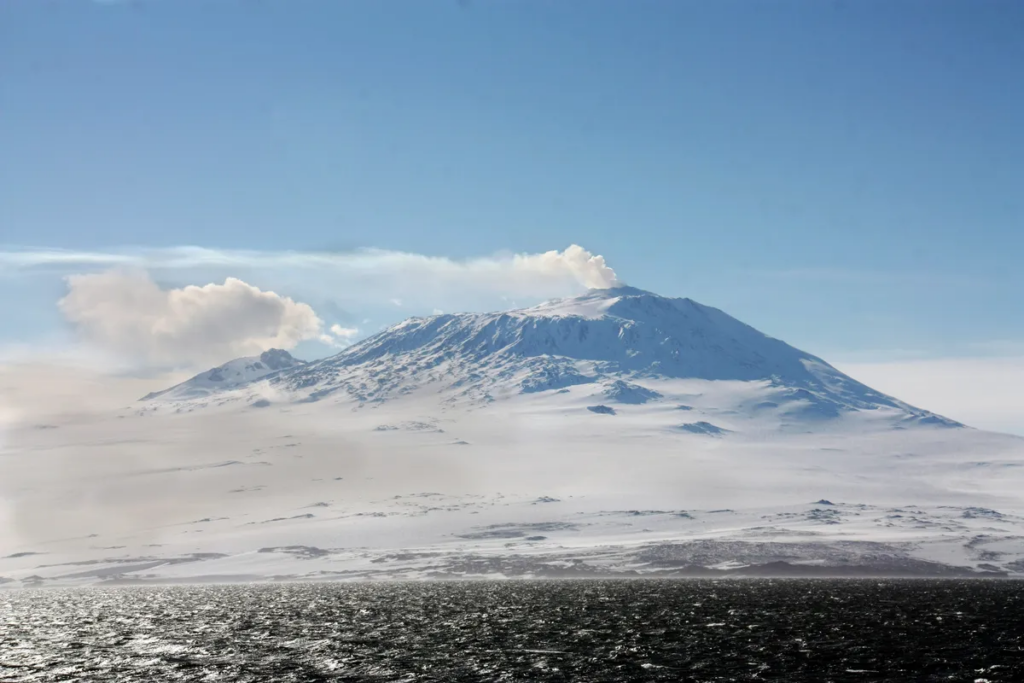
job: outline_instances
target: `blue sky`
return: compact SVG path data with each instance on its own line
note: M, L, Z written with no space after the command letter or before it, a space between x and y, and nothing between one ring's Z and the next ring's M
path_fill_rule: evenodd
M103 252L187 246L267 252L378 249L454 259L560 250L575 242L604 257L626 283L668 295L690 296L826 358L886 360L1024 354L1024 153L1024 4L1016 1L696 2L677 0L498 1L160 0L16 2L0 3L0 243L7 252L27 248ZM373 291L365 281L323 287L300 270L215 267L153 273L163 286L203 285L231 275L310 304L327 324L376 326L437 308L505 306L516 291L466 297L466 281L453 292L428 284L429 302L414 278ZM0 344L34 344L69 332L57 304L74 269L0 267L0 292L8 323L0 332Z

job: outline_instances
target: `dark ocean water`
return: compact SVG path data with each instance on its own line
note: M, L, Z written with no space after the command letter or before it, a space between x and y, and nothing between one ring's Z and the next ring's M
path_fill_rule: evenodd
M1024 581L841 580L668 580L382 584L312 584L18 591L0 592L0 681L530 681L1024 681Z

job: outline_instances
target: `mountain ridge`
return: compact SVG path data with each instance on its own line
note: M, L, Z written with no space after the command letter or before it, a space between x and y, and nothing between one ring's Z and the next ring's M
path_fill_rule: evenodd
M851 378L818 357L769 336L717 309L686 298L667 298L630 286L590 290L582 296L552 300L533 307L486 313L443 314L406 319L327 358L305 363L298 361L272 371L250 374L233 383L209 382L209 373L249 359L239 359L145 399L190 400L264 384L295 402L312 402L345 396L359 403L380 403L433 384L450 404L487 405L500 396L563 391L575 386L594 384L619 396L638 396L656 389L642 386L642 381L696 380L763 384L774 391L772 400L760 403L760 410L779 400L789 404L786 414L793 419L814 420L833 418L847 412L885 409L897 412L904 421L955 427L963 425L883 394Z
M227 389L235 389L278 372L304 365L307 362L294 358L287 350L277 349L269 349L258 356L237 358L203 372L185 381L166 389L148 394L139 400L145 401L152 400L176 392L175 398L199 398Z

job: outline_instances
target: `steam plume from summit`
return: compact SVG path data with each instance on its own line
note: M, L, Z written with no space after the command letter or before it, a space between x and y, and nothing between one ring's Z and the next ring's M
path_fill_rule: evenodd
M533 255L516 255L513 260L513 267L530 271L536 271L546 274L557 274L561 272L569 272L580 284L593 289L604 289L614 287L621 283L615 272L606 262L603 256L594 254L578 245L573 244L561 252L555 250Z

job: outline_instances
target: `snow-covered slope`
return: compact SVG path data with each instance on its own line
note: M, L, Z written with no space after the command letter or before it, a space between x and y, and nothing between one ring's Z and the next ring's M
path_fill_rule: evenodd
M882 409L903 425L919 421L949 426L958 424L908 405L857 382L820 359L770 337L720 311L687 299L666 298L628 286L604 290L593 290L583 296L549 302L533 308L498 313L443 315L408 319L329 358L279 371L267 380L277 400L310 402L327 399L379 403L428 387L449 404L479 407L509 396L563 390L576 385L588 385L611 401L645 403L658 397L656 389L642 386L673 380L735 381L752 383L754 403L736 408L750 414L776 412L789 424L834 418L851 411ZM178 388L148 397L173 401L201 398L220 390L240 388L247 380L215 385L198 376ZM237 395L237 400L259 401L263 383ZM263 378L255 374L247 383Z
M304 364L281 352L232 362L108 416L22 425L6 433L0 465L0 586L54 585L116 581L156 581L534 576L811 573L1024 574L1024 439L970 429L868 388L821 360L760 333L714 308L621 287L523 310L410 319L326 359Z
M184 382L162 391L151 393L141 400L150 400L160 398L167 400L184 400L204 397L220 392L235 389L278 372L302 366L305 362L294 358L287 351L279 349L270 349L259 356L238 358L202 373Z

